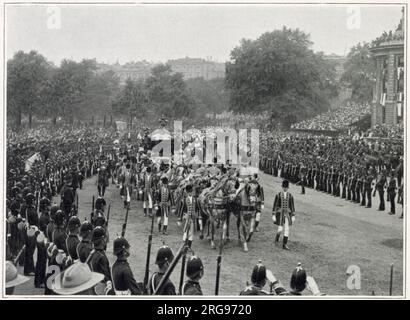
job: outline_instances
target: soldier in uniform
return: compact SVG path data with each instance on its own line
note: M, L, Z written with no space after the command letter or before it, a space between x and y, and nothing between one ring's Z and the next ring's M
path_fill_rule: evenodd
M258 174L256 173L255 172L254 177L254 179L250 182L258 184L257 185L256 204L255 209L256 207L255 224L255 231L259 233L259 225L261 217L261 213L264 208L264 193L263 188L260 184L258 180Z
M378 211L384 211L385 209L384 193L385 187L387 184L387 182L386 177L384 173L381 173L376 183L375 190L373 196L375 196L376 189L379 195L379 199L380 201Z
M61 203L60 207L63 211L64 212L66 221L68 221L69 217L71 213L72 207L74 204L75 198L75 194L71 185L71 178L72 177L69 176L65 177L65 183L61 191Z
M109 262L105 252L106 244L106 235L104 227L96 226L93 231L91 240L93 244L93 249L90 253L89 257L87 258L87 262L93 272L97 272L104 275L104 283L108 286L108 282L111 282L111 276Z
M105 212L106 204L106 202L104 198L100 195L99 195L96 200L95 203L95 209L98 211Z
M79 258L81 262L85 263L87 259L91 252L93 248L93 245L91 241L92 234L93 228L92 224L88 221L86 220L81 224L80 229L80 234L81 240L78 244L76 249L78 258Z
M36 247L36 237L38 234L38 217L36 209L34 202L36 197L30 192L26 197L25 216L26 220L25 241L26 246L24 254L24 275L28 276L35 275L34 256L33 258Z
M148 287L148 291L150 295L153 295L157 287L168 268L174 259L174 255L170 247L164 245L158 250L155 263L158 267L158 270L152 274L149 280ZM169 278L165 282L162 287L158 293L158 295L176 295L176 290L174 285Z
M273 208L272 217L273 221L278 227L277 234L275 238L275 244L279 242L280 237L282 230L284 231L283 242L283 249L290 250L287 244L289 235L289 231L290 227L295 220L295 209L293 196L288 191L289 185L289 181L285 180L282 183L282 187L283 191L279 192L275 197Z
M399 218L402 219L403 219L403 206L404 198L403 200L404 194L403 196L404 192L404 180L401 180L401 184L398 190L398 204L401 204L402 206L402 213Z
M246 287L245 289L240 292L240 295L268 295L271 293L262 289L265 285L267 281L266 271L266 267L263 265L261 261L259 261L259 262L253 269L251 277L251 284Z
M200 258L196 256L191 256L187 262L186 273L188 280L184 284L182 290L182 295L203 295L201 287L198 281L203 277L204 271L204 267Z
M113 247L113 252L117 257L117 259L112 266L111 273L112 273L113 287L116 295L142 295L143 291L141 285L137 283L134 277L131 269L128 263L127 259L130 255L129 250L130 246L127 240L121 237L114 240Z
M372 191L373 175L372 175L370 170L368 170L367 176L366 176L364 184L365 195L367 199L367 204L366 208L371 208L372 204L372 198L371 200L372 195Z
M148 213L150 217L152 214L153 202L154 180L154 176L151 171L152 171L151 167L149 165L146 169L146 171L143 176L143 184L144 188L143 193L143 198L144 196L143 202L144 216L147 216L147 212Z
M394 215L395 213L395 201L397 186L397 182L396 180L394 171L392 171L390 177L390 179L387 190L388 196L388 201L390 201L390 206L391 208L389 213L390 215Z
M193 193L193 189L192 185L188 184L185 189L186 193L182 202L181 212L185 218L185 221L183 231L183 241L188 243L188 247L191 247L195 231L195 227L197 226L197 221L199 221L200 229L202 232L202 216L199 215L199 205L197 199ZM180 216L180 220L182 220L182 216Z
M66 241L67 250L68 254L74 262L79 259L78 258L77 247L80 242L78 235L79 235L79 228L81 227L81 223L78 217L76 216L71 216L68 222L67 228L69 233L67 238Z
M102 162L101 166L98 170L97 180L96 181L98 192L99 195L103 197L104 197L105 193L105 189L108 187L109 183L109 175L105 162Z
M168 177L162 177L161 180L162 183L156 195L157 195L158 209L156 215L157 217L158 231L161 232L161 228L164 235L168 234L167 233L168 220L170 209L171 204L172 206L172 200L171 191L168 185Z
M128 162L122 170L120 177L121 189L121 195L124 201L124 208L127 208L130 204L132 192L132 188L134 181L133 174L131 166L132 165Z

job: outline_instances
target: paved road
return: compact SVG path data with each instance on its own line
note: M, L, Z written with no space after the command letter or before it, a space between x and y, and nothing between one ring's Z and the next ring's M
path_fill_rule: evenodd
M385 212L378 212L375 207L379 204L375 202L370 210L342 199L309 189L305 195L300 195L300 187L291 185L290 190L295 197L296 215L296 222L292 228L289 243L291 251L284 251L281 246L273 246L274 229L271 217L274 194L280 190L281 180L261 173L261 180L265 191L266 201L262 216L261 231L255 234L249 246L250 251L246 254L237 243L237 234L232 222L231 231L231 242L225 246L223 255L220 291L220 295L237 295L249 279L253 266L261 259L287 287L292 271L299 261L310 275L314 276L322 292L332 295L379 295L388 295L390 271L390 264L394 263L393 295L401 295L403 288L403 221L396 216L390 216ZM131 244L131 252L130 263L137 281L142 281L144 276L150 219L143 217L142 203L132 200L126 236ZM214 291L217 251L211 249L208 241L196 239L193 246L195 253L202 258L206 270L201 283L204 293L212 295ZM111 185L106 192L106 201L111 204L109 229L112 240L120 233L125 214L118 189ZM169 236L159 235L155 230L151 260L151 271L155 269L154 261L156 251L164 242L176 252L182 243L181 229L176 224L176 217L170 217ZM85 182L84 189L79 191L80 218L90 217L92 196L97 193L94 178ZM350 290L347 285L348 278L346 271L350 265L359 266L361 275L360 289ZM25 285L16 289L16 294L42 295L42 290L34 289L32 280ZM177 265L171 278L178 288L180 267ZM107 254L112 264L114 260L111 242L108 246Z

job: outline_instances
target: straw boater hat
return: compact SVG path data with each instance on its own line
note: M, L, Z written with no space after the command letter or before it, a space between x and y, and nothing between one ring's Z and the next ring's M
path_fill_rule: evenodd
M56 294L65 295L72 295L84 291L93 287L104 279L104 275L96 272L92 272L90 268L87 263L77 262L71 266L63 272L58 274L55 279L52 285L52 289Z
M18 273L17 269L11 261L6 261L6 288L9 288L17 286L26 282L30 279L29 278L19 274Z

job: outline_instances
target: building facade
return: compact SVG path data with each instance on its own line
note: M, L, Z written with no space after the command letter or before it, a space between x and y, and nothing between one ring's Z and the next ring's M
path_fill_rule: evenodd
M404 37L403 18L397 29L394 33L386 33L374 41L370 50L376 64L376 77L373 90L372 113L371 121L372 127L378 124L395 125L403 120L404 110L405 106L404 91Z

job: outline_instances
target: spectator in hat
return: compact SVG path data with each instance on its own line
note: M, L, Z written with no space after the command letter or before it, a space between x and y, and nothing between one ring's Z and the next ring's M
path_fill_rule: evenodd
M53 292L59 295L94 295L93 287L94 287L104 279L104 275L97 272L93 272L87 264L81 262L77 262L72 265L63 272L58 274L54 280L51 288Z
M18 274L18 272L16 266L10 261L6 261L5 266L6 283L5 286L6 291L6 295L12 295L14 292L15 287L20 285L28 281L29 279L28 277Z

